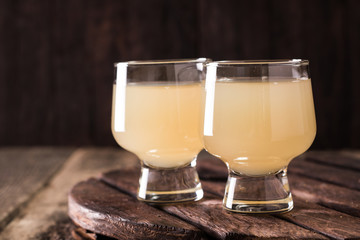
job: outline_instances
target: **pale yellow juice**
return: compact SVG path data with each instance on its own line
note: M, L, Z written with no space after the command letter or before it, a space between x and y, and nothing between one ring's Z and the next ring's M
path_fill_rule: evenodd
M202 129L205 133L204 142L206 150L222 159L235 172L251 176L258 176L274 173L286 167L291 160L308 149L314 140L316 129L315 117L311 83L310 79L302 80L282 80L268 82L224 81L216 81L215 86L214 103L212 116L205 114L206 129Z
M200 83L183 83L178 85L172 84L158 84L157 83L144 85L138 84L124 86L123 91L115 91L117 85L114 85L112 127L113 135L119 145L128 150L134 153L149 166L160 168L174 168L186 165L192 161L203 147L200 137L199 122L199 116L201 96L201 87ZM116 94L125 94L117 97L123 98L116 107ZM115 127L116 121L121 122L121 126ZM115 111L119 111L117 117L115 117Z

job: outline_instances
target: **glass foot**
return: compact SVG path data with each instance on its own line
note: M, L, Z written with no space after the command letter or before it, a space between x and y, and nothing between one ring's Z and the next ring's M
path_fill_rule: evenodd
M243 213L281 213L290 211L293 207L293 202L289 187L287 176L287 169L285 169L276 174L259 177L251 177L237 174L231 171L230 172L227 182L223 201L223 205L226 210Z
M141 171L141 175L139 180L138 199L147 202L157 204L164 204L200 200L203 196L203 192L199 178L196 169L196 159L188 165L180 168L170 169L156 169L142 164Z

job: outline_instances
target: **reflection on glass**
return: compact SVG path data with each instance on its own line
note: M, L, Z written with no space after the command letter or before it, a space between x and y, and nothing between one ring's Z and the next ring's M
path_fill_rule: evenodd
M207 74L205 87L204 114L204 126L203 130L205 149L225 162L229 169L229 177L224 198L224 207L232 211L245 212L281 212L291 210L293 205L286 175L286 168L291 160L308 149L313 141L316 133L316 126L311 84L308 72L308 62L301 60L291 60L287 61L251 61L245 62L237 61L207 63Z
M141 161L142 169L138 198L145 201L157 203L165 203L183 201L197 200L202 198L203 192L195 168L197 155L203 147L199 132L199 116L201 97L201 82L204 78L202 68L207 59L188 60L141 61L121 63L116 63L116 78L113 90L112 129L114 138L120 146L136 154Z

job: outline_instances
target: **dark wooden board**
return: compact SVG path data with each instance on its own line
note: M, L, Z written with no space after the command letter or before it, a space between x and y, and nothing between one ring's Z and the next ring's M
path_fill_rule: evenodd
M289 174L289 178L290 186L292 193L298 197L309 202L313 202L327 207L342 212L355 216L360 217L360 191L355 190L316 180L304 177L299 175L293 174Z
M104 235L120 239L201 239L201 231L189 224L164 212L150 206L116 190L95 179L90 179L85 182L81 182L74 186L69 196L69 215L73 221L82 227Z
M355 190L340 186L313 178L318 178L321 176L329 181L335 178L337 182L341 182L345 185L357 185L354 179L352 183L345 183L340 177L334 176L328 176L329 174L342 176L344 169L346 173L349 168L334 168L331 163L341 163L341 157L345 156L346 167L357 166L358 159L338 152L309 152L294 159L290 164L288 176L292 193L301 198L307 201L313 202L354 216L360 217L360 191ZM214 179L225 182L227 177L227 169L225 165L222 161L211 155L203 151L199 156L199 160L197 166L198 172L203 184L203 188L208 191L220 195L224 193L225 185L217 185L208 184L206 180L212 180ZM318 161L322 162L321 168L311 169L311 174L309 175L303 165L308 162ZM359 172L351 171L353 177L359 174ZM330 172L322 172L325 168L331 168ZM297 174L305 172L307 174ZM325 159L331 159L326 162ZM321 153L324 153L325 158Z
M104 173L101 174L100 179L109 185L112 186L116 187L118 190L123 192L136 198L137 190L139 185L138 181L140 174L140 169L138 168L129 168L131 169L119 170L115 170Z
M72 226L67 215L67 200L66 196L70 188L80 181L96 176L103 172L109 175L107 184L113 190L128 197L136 202L134 197L138 184L139 162L135 155L116 148L100 148L82 149L72 152L67 156L62 148L0 148L0 156L7 155L0 169L0 190L0 210L4 202L16 204L15 211L10 213L10 221L0 233L0 239L8 240L19 239L116 239L78 227ZM267 220L271 220L273 228L279 231L278 236L288 236L279 238L315 238L328 237L338 239L359 239L358 233L360 217L360 191L295 172L290 169L295 166L290 165L289 180L295 203L295 209L288 214L267 216L258 216L233 214L237 217L230 216L231 222L236 223L236 228L230 228L225 224L227 219L221 222L212 220L223 211L221 207L221 200L224 190L227 174L226 167L221 161L203 152L199 155L198 169L206 195L203 200L195 203L170 206L156 208L165 214L175 216L178 220L189 223L205 234L202 238L226 238L231 239L235 237L257 239L270 239L275 233L268 232L269 227L264 226ZM360 153L346 151L338 152L326 152L335 160L325 161L329 158L319 160L322 152L317 152L311 159L306 153L306 161L334 168L340 173L344 170L358 170L350 166L352 157L356 161ZM109 171L117 168L122 168L120 187L116 186L116 171ZM331 161L341 162L341 156L346 156L344 167L335 164ZM14 179L23 179L18 181L14 185ZM297 234L290 236L295 229ZM10 194L4 196L4 190ZM12 210L5 208L5 213ZM20 196L25 196L25 201L18 201L24 199ZM225 211L223 215L232 214ZM198 215L204 215L199 220ZM60 160L63 156L67 160ZM317 175L316 169L312 172ZM23 176L19 174L23 170Z
M4 228L7 223L19 213L22 207L43 187L47 184L50 179L60 168L73 151L75 149L69 148L43 148L2 148L0 151L0 231Z
M209 235L218 239L256 238L263 239L270 239L275 238L280 239L292 236L296 239L312 238L313 239L323 239L323 236L319 235L270 215L264 216L256 216L235 214L224 210L222 207L221 197L205 191L205 196L203 200L195 203L172 205L160 207L165 211L182 219L196 226L201 229ZM122 191L135 196L137 189L137 182L138 174L135 173L139 170L134 170L125 171L121 170L113 171L103 174L101 178L104 181ZM207 181L205 184L204 189L218 188L221 184ZM278 231L272 231L275 227Z
M301 200L294 197L294 202L295 206L294 210L288 213L282 215L278 215L278 217L285 219L296 224L320 233L325 235L331 238L340 239L360 239L360 219L346 214L340 213L334 210L327 208L319 206L319 205Z
M307 160L316 162L327 165L333 165L340 168L348 168L348 169L360 171L360 156L355 156L345 152L333 151L311 151L304 154Z
M353 239L355 236L360 238L360 218L352 216L327 208L322 207L310 201L303 199L297 198L298 191L293 191L294 195L294 209L289 213L274 215L274 216L285 219L304 227L323 234L329 237L339 239ZM224 183L206 181L202 181L204 189L210 190L219 197L223 195L225 186ZM300 177L297 181L303 181ZM338 198L335 195L334 199Z
M308 160L305 156L302 156L293 160L290 164L289 169L289 173L295 173L314 179L320 180L323 182L327 182L335 184L341 186L354 189L356 190L360 190L360 171L353 170L341 168L334 166L322 164L312 161Z
M358 191L302 176L293 173L303 172L301 168L309 161L314 160L318 158L323 159L321 154L313 154L311 160L307 155L303 155L293 160L294 164L289 167L289 179L292 192L295 195L294 200L295 208L291 212L277 216L295 223L299 225L323 234L329 237L339 239L352 239L360 236L360 219L352 216L360 217L360 192ZM224 176L227 171L226 167L220 164L217 158L210 156L206 156L198 162L198 166L200 177L204 172L207 180L211 179L212 174L214 177ZM334 176L327 176L335 173L341 175L348 173L348 169L340 168L333 169L333 166L320 165L316 168L311 168L311 173L317 176L321 175L323 179L328 179L332 180ZM222 197L225 189L225 184L211 182L202 180L203 189ZM331 162L339 162L342 155L338 154L326 154L325 156L332 158ZM206 172L212 165L215 166L213 170L222 172L212 173L212 171ZM325 208L313 203L317 203L339 211L337 211ZM352 166L357 162L352 158L355 163L348 162L347 166ZM357 175L357 172L351 170L352 177ZM335 178L335 182L341 181L341 178ZM330 167L331 171L321 172ZM350 186L355 186L354 178L352 178L353 182ZM221 177L224 183L227 180L223 177ZM300 165L295 163L300 161ZM341 211L348 214L340 213ZM298 199L298 195L302 200Z
M319 165L323 168L312 168L312 173L331 180L331 176L326 177L326 173L317 173L325 168L336 168L339 175L343 172L352 171L348 168L337 168L332 164L322 164L318 161L301 156L293 161L299 161L301 165L291 164L289 172L290 187L294 196L294 208L290 213L269 215L247 215L228 212L222 208L222 201L227 175L227 170L224 164L218 159L203 152L199 155L197 167L205 194L204 198L198 202L173 205L165 205L156 207L144 204L149 208L176 217L180 221L188 223L198 229L203 238L228 239L322 239L326 238L337 239L360 239L360 220L359 216L360 192L354 189L334 183L313 178L299 172L299 168L308 163ZM100 185L104 183L111 190L128 199L132 199L134 206L143 203L136 200L136 195L140 170L138 166L125 169L109 171L102 174L98 180L93 180L83 183L85 188L93 188L94 182L90 181L95 181ZM114 235L110 235L85 225L79 225L84 228L95 232L95 236L100 234L119 238ZM72 219L78 224L86 219ZM83 205L85 200L76 202L78 206ZM95 191L103 192L103 186ZM109 219L114 212L108 211ZM87 208L96 201L92 201L86 206ZM92 233L86 233L85 236L93 236ZM110 195L100 193L96 196ZM122 210L115 213L122 215ZM116 208L121 210L120 203ZM85 198L95 198L91 195ZM111 226L122 227L116 224ZM329 174L335 173L331 170ZM97 197L100 201L102 197Z
M207 193L205 198L197 203L191 203L182 205L164 206L162 209L198 227L204 231L209 235L218 239L285 239L289 238L289 236L294 239L325 239L325 237L293 224L270 215L262 215L262 216L238 214L227 211L222 208L222 199L218 196Z

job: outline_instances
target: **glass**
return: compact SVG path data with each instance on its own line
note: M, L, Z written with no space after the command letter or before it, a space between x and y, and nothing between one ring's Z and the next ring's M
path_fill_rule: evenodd
M316 134L316 123L308 61L295 59L293 60L257 61L224 61L208 63L206 67L206 82L204 86L202 111L204 124L202 130L205 149L210 153L220 158L227 165L229 173L223 201L224 208L231 211L247 213L288 212L294 207L287 177L287 167L291 160L305 151L311 146Z
M201 82L204 78L203 67L209 60L204 58L197 59L119 62L115 64L115 79L113 89L112 120L112 132L117 143L125 149L132 152L138 156L141 162L141 174L139 182L138 199L144 201L154 203L167 203L200 200L203 196L203 191L195 168L197 155L203 147L200 134Z

